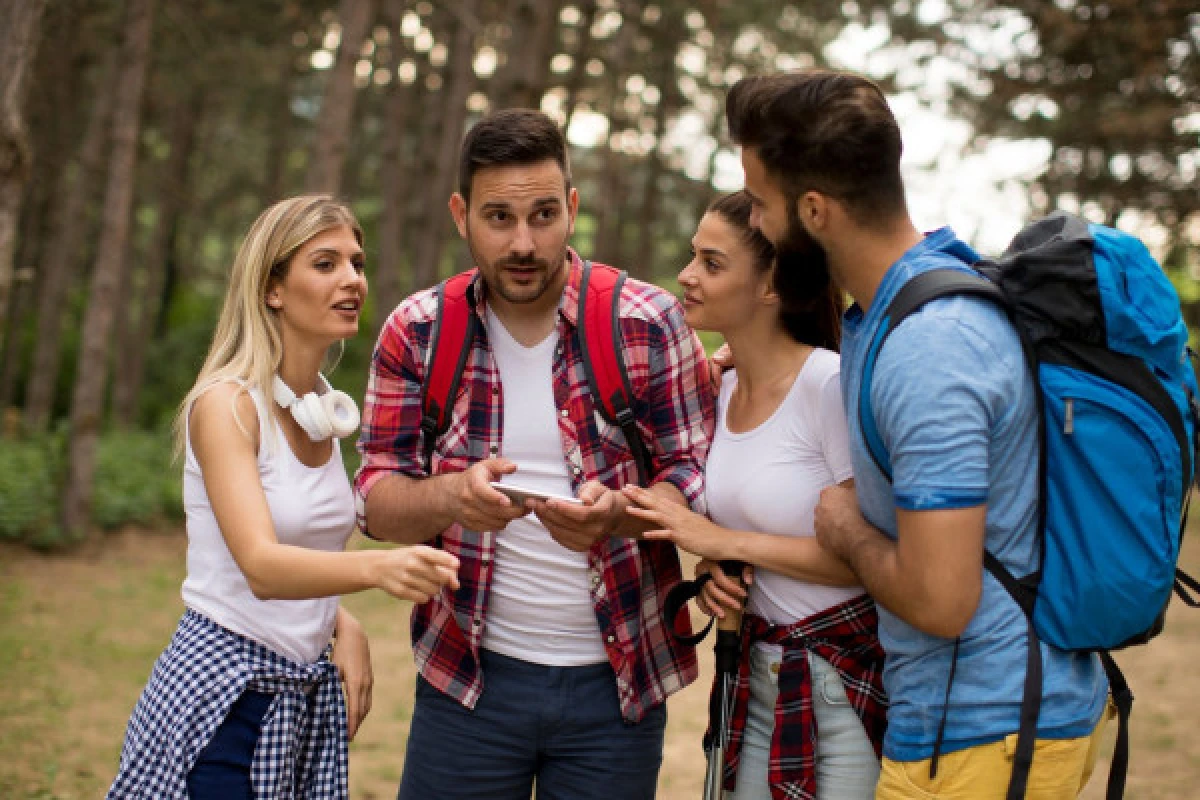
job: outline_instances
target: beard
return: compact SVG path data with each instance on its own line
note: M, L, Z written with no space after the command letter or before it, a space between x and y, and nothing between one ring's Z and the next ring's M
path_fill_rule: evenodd
M792 205L789 210L787 231L776 246L776 263L773 275L774 289L782 300L784 312L802 312L811 311L817 303L828 297L831 280L827 254L823 247L806 231Z
M535 254L511 255L489 262L482 258L476 248L467 225L467 244L473 260L483 273L488 291L493 292L504 301L513 305L531 304L540 300L555 283L563 269L567 254L567 242L564 238L555 256L549 259L538 258ZM504 271L509 268L519 268L537 270L535 280L525 284L518 284L509 280Z

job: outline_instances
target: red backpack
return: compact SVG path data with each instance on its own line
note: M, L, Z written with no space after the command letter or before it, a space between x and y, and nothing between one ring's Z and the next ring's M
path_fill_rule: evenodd
M631 406L633 396L624 362L618 313L620 292L627 275L614 267L584 262L581 280L577 331L586 374L597 409L608 423L621 428L637 468L639 485L648 486L650 475L650 454L638 432ZM432 337L432 357L427 369L422 400L423 415L421 425L425 467L432 475L432 458L437 438L449 428L453 403L479 323L468 294L478 271L470 270L446 280L437 287L438 313Z

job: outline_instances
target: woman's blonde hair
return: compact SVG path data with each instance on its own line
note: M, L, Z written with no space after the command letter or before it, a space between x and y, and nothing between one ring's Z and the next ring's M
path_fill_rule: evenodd
M183 451L186 438L187 418L193 402L216 383L233 380L242 384L244 390L263 386L265 396L269 398L272 379L282 360L282 340L277 313L266 304L266 295L272 285L286 276L292 258L302 245L318 234L344 225L351 228L360 246L364 243L361 227L348 207L327 195L303 195L283 200L266 209L255 221L246 235L235 257L223 305L208 354L195 382L181 404L175 420L175 441L177 454Z

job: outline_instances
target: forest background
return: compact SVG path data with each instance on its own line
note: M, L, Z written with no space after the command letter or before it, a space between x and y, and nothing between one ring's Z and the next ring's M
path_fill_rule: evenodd
M1022 222L1059 207L1132 231L1146 241L1176 285L1191 330L1200 329L1200 18L1195 0L573 0L187 0L0 0L0 755L0 797L95 797L112 777L128 711L179 615L183 556L179 465L171 460L168 424L204 357L238 239L265 205L298 191L329 191L349 201L365 227L371 290L361 335L346 346L332 380L361 397L377 326L403 296L469 265L446 212L462 131L491 108L539 106L565 126L582 201L576 249L673 290L695 223L715 194L741 185L739 162L722 126L723 93L744 74L827 65L863 70L886 88L907 143L904 169L914 216L927 229L948 222L985 253L998 253ZM1200 749L1183 712L1199 703L1200 622L1174 608L1164 637L1121 658L1138 693L1129 797L1193 798L1200 778ZM394 794L409 711L412 669L403 623L405 609L377 592L346 599L373 637L377 675L376 709L351 753L353 794L365 798ZM660 798L697 797L707 679L673 698ZM1200 566L1195 532L1184 543L1184 564ZM352 441L344 443L349 468L357 464ZM1102 780L1093 780L1088 797L1101 797Z

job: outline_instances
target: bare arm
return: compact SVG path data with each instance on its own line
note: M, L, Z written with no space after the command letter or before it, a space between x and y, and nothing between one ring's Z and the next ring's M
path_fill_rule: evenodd
M975 614L982 590L982 567L986 514L986 505L960 509L916 511L897 510L898 539L893 541L863 518L853 491L838 486L824 490L816 515L818 540L848 563L877 603L922 632L945 638L959 637Z
M416 602L424 602L448 583L457 587L457 558L430 548L332 553L282 544L277 539L258 471L257 456L258 412L251 397L234 384L221 384L212 388L195 401L189 420L192 447L203 474L206 490L223 537L255 596L261 599L301 599L330 596L376 587ZM249 437L234 419L234 403L245 430L253 432Z
M628 487L624 491L631 504L627 514L640 520L643 526L649 526L645 536L649 539L669 541L689 552L711 561L734 560L780 573L792 578L829 586L858 586L858 579L845 563L819 544L814 537L781 535L725 528L679 504L668 504L636 487Z

